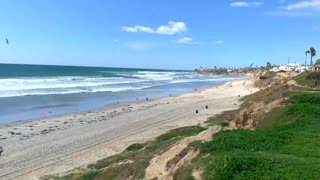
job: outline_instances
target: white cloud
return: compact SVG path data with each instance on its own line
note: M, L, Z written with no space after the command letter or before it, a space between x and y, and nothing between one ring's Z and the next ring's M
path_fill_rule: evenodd
M317 9L319 8L320 10L320 0L311 0L307 1L302 1L287 5L287 6L281 8L289 11L302 9L313 8Z
M174 41L175 43L184 44L201 44L198 42L193 41L193 39L188 37L184 37L180 39Z
M135 26L133 27L122 27L122 30L130 32L140 32L138 31L152 33L154 32L151 28L142 26Z
M192 38L185 37L183 38L182 38L176 41L177 43L188 44L192 42Z
M270 14L275 15L282 15L295 17L300 16L316 16L320 15L320 0L301 0L299 1L294 3L290 3L285 6L280 7L279 9L270 13ZM286 2L288 2L287 0Z
M224 42L220 40L215 42L217 44L222 44Z
M233 7L258 7L262 5L264 3L260 2L248 2L242 1L244 2L236 2L230 3L230 6Z
M140 32L153 33L160 34L171 35L179 33L186 32L187 30L187 28L184 22L178 22L168 21L170 22L166 25L159 26L158 28L154 28L154 29L149 27L141 26L125 27L125 26L121 28L123 31L134 32Z
M157 28L156 32L160 34L172 35L173 34L184 32L188 31L187 30L186 26L184 22L177 22L169 21L168 25L164 26L161 26Z
M248 7L249 6L248 2L234 2L230 4L230 6L237 7Z

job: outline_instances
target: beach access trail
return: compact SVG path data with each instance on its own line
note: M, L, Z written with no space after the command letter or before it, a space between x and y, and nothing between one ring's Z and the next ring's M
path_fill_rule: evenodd
M61 173L96 162L96 161L121 152L131 144L145 142L150 140L172 129L187 126L202 124L210 117L228 110L233 110L239 107L239 99L244 96L257 91L251 80L243 80L241 81L229 82L222 85L201 90L196 90L190 93L170 97L127 103L116 104L95 110L27 121L22 121L4 125L0 125L0 144L5 149L1 157L0 155L0 179L37 179L44 175Z

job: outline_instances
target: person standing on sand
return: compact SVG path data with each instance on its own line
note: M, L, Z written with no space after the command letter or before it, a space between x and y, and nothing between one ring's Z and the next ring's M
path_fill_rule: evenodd
M3 149L1 145L0 148L0 157L3 151Z

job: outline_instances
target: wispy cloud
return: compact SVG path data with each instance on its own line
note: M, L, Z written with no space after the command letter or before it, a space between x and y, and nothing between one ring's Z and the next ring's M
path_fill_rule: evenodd
M171 35L179 33L186 32L187 30L186 24L183 22L177 22L169 21L167 25L162 25L156 28L154 28L143 26L135 25L137 26L129 27L124 26L121 28L123 31L134 32L142 32L158 34Z
M193 39L189 37L183 37L183 38L173 41L180 44L199 44L199 42L197 42L193 41Z
M133 27L122 27L122 30L130 32L139 32L139 31L143 32L154 33L154 32L151 28L142 26L135 26Z
M262 5L264 3L260 2L250 2L243 1L239 2L234 2L230 3L230 6L233 7L258 7Z
M182 38L176 41L178 43L184 43L182 44L191 43L192 42L192 38L185 37L183 38Z
M222 44L224 42L220 40L215 42L217 44Z
M273 12L272 13L272 14L277 15L296 16L311 16L320 15L320 0L303 0L305 1L300 1L293 3L287 4L286 6L282 6L277 10Z
M282 7L281 8L289 11L296 10L311 8L320 9L320 0L313 0L309 1L302 1L287 5L288 6Z

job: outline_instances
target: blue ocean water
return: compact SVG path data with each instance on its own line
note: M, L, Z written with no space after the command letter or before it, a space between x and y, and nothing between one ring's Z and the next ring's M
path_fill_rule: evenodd
M32 119L88 110L101 107L116 102L135 101L136 99L153 98L189 92L195 89L220 84L226 81L231 81L242 78L240 77L206 76L194 74L190 71L159 70L97 67L56 66L39 65L0 64L0 124L21 120Z

